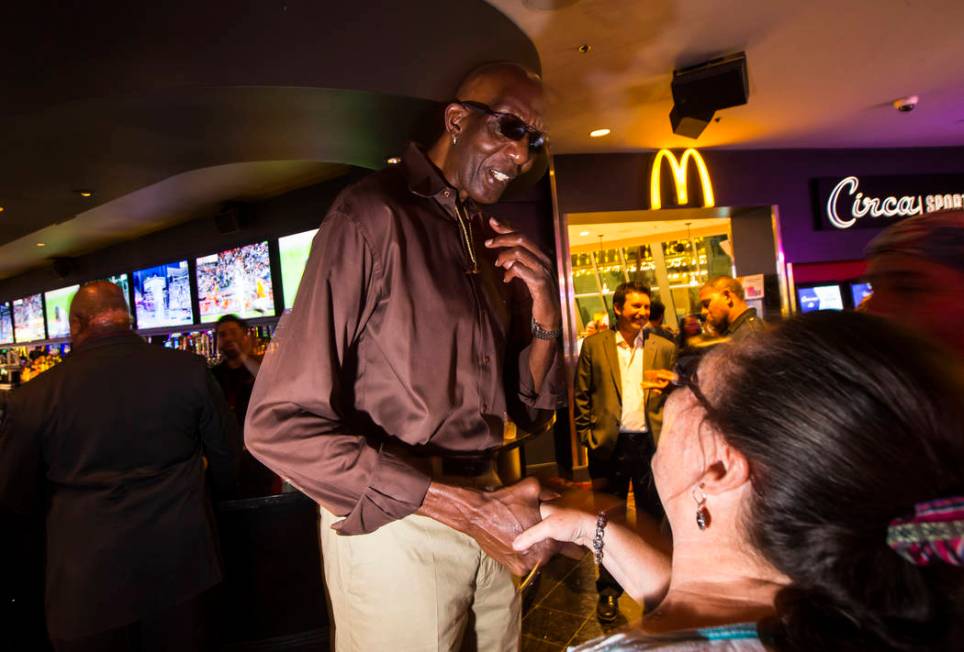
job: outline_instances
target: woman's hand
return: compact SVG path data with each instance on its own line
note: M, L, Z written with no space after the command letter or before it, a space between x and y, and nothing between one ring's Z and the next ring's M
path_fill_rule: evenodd
M556 506L551 503L543 502L540 506L540 510L543 520L529 528L514 539L512 546L515 551L524 551L547 539L563 542L573 543L589 548L595 531L596 516L580 510Z

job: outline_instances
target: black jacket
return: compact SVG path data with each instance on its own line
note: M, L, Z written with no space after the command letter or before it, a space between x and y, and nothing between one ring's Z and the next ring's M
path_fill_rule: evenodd
M221 580L221 568L202 458L206 457L212 490L230 496L236 487L238 427L203 360L192 354L151 346L130 332L80 345L64 362L12 392L0 429L0 510L18 512L46 509L46 609L49 632L52 638L70 639L129 624L206 590Z

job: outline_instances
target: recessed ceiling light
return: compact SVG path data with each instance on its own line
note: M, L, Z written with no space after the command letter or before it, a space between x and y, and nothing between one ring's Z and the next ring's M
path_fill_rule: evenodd
M402 158L395 156L386 159L386 163L390 165L396 165L400 163Z
M38 247L45 247L47 243L43 242L37 242L35 246Z
M92 190L84 189L79 189L74 191L79 195L84 198L91 198L94 194Z
M609 135L612 131L608 128L602 128L600 129L596 129L590 132L590 137L595 138L603 137Z
M1 213L6 209L3 206L0 206L0 213Z
M905 113L913 111L917 106L920 98L916 95L912 95L905 97L896 99L892 102L892 106L899 112Z
M580 233L579 231L579 236L583 237L591 235L591 232L589 231L581 231Z

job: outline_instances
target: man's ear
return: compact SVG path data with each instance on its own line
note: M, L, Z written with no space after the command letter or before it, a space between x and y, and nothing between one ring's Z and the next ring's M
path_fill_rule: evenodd
M463 121L469 111L463 106L456 103L451 103L446 108L444 114L444 124L446 132L452 135L456 135L460 134L463 128Z
M707 468L701 481L702 488L707 495L720 494L734 490L749 482L750 467L746 456L726 442L719 433L713 433L715 441L714 452L716 460Z

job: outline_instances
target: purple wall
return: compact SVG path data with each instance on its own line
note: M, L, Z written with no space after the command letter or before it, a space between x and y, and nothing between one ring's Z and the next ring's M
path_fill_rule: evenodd
M863 258L863 248L880 230L869 228L844 231L816 230L811 185L813 179L823 177L947 174L964 173L964 148L928 149L812 150L701 150L713 181L718 206L753 206L775 204L779 207L783 246L788 262L814 262ZM648 186L652 152L626 154L561 155L554 158L560 212L648 209Z

